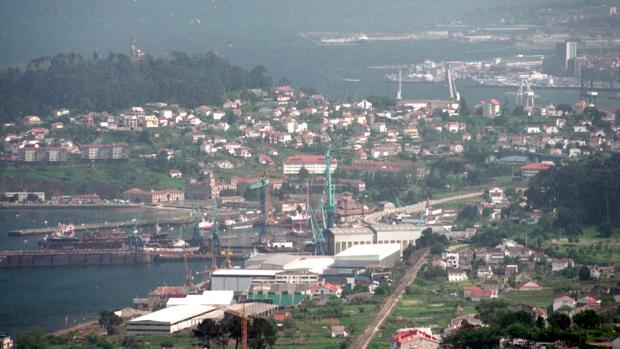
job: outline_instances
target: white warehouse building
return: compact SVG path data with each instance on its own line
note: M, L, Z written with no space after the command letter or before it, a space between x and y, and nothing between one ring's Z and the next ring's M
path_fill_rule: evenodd
M127 332L134 334L174 333L189 328L196 326L202 321L210 316L209 315L215 308L207 305L187 304L168 307L130 320L127 324Z
M415 245L415 241L421 236L422 230L426 227L421 227L410 224L400 224L396 225L382 224L373 224L367 227L341 228L333 228L328 231L326 235L326 253L335 255L347 249L358 245L381 244L399 244L401 252L410 244Z
M399 262L401 255L400 244L371 244L369 245L357 245L337 254L334 256L335 260L334 267L341 268L365 268L371 265L379 265L390 268Z

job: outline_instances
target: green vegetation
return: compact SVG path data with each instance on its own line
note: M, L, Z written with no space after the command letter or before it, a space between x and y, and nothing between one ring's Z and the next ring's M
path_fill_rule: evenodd
M528 200L531 207L548 211L554 209L558 210L554 225L569 235L579 235L584 225L607 224L603 232L609 235L612 231L612 226L620 226L620 183L617 179L617 174L620 170L620 154L600 155L553 168L548 171L543 171L531 180L527 194Z
M197 57L175 51L168 59L155 59L149 56L141 61L132 61L126 55L110 53L106 58L99 57L96 53L89 59L74 53L39 58L32 61L24 71L12 68L0 73L0 121L5 122L12 121L15 117L31 114L45 115L55 108L66 107L71 109L87 111L116 110L147 102L158 101L176 103L192 108L204 103L221 104L226 94L254 87L268 87L272 81L264 76L266 70L259 66L249 73L238 66L232 65L213 52Z
M1 171L0 188L7 190L14 188L21 188L52 193L59 192L68 194L87 193L96 193L105 198L117 198L124 191L133 187L138 187L143 189L172 188L178 188L183 189L185 182L181 179L170 178L168 174L137 161L129 162L105 163L90 164L86 163L67 165L45 166L4 167Z

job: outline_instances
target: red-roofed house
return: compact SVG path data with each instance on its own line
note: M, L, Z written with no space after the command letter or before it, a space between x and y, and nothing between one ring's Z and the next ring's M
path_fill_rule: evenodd
M519 288L520 291L536 291L541 290L544 288L535 282L531 281L530 281L526 283Z
M187 293L184 287L178 286L160 286L148 294L148 299L149 299L148 303L150 308L153 309L165 306L169 298L176 297L186 297Z
M326 170L326 157L323 155L293 155L284 160L283 165L283 174L285 175L298 174L301 168L305 168L310 174L324 174ZM337 160L332 158L331 163L331 171L332 173L336 170L337 166Z
M392 349L434 349L439 348L440 343L440 339L436 336L424 330L414 328L412 329L401 329L392 335L390 347Z
M322 284L318 284L311 287L310 290L311 293L314 297L319 296L333 296L340 297L342 292L342 288L338 285L337 285L330 283L326 283Z
M521 166L521 176L527 178L528 178L532 177L536 175L541 171L550 169L553 165L554 164L546 163L528 163L528 164Z
M483 116L488 117L496 117L500 115L501 113L501 105L499 101L495 99L490 99L492 100L486 100L481 102L481 106L483 111Z
M475 286L464 286L464 298L474 302L479 302L483 299L497 298L497 293L492 289L483 289L479 287Z

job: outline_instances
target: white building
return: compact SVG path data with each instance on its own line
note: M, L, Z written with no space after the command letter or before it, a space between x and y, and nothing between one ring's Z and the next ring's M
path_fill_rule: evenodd
M200 305L192 304L190 305L180 305L168 307L130 320L127 325L127 332L133 334L150 334L173 333L196 326L205 319L207 318L209 313L216 308L206 305Z
M468 279L467 275L465 271L457 268L452 268L454 269L448 269L447 274L449 283L450 282L458 282L467 281Z
M186 305L205 305L218 306L229 305L233 304L234 292L229 290L221 290L215 291L212 290L208 291L203 291L203 293L199 295L188 295L184 297L175 297L169 298L166 304L167 307L173 306Z
M325 174L326 170L326 157L323 155L293 155L284 160L283 165L283 175L294 175L299 173L302 168L304 168L311 174ZM337 167L337 162L335 159L331 159L331 174L335 171Z
M339 253L334 256L334 267L349 268L364 268L370 265L381 265L387 267L392 267L400 260L401 252L399 244L366 244L364 245L357 245L347 249Z

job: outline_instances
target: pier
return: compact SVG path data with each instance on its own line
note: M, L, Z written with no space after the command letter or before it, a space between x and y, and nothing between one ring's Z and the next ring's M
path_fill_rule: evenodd
M34 251L0 251L0 267L10 268L31 267L75 266L112 265L141 264L153 263L155 257L153 254L142 252L136 252L128 250L84 250L62 251L45 251L38 250Z
M98 223L75 225L74 231L100 230L132 227L136 225L136 221L130 220L129 221ZM190 217L182 217L180 218L173 218L145 220L141 220L139 223L141 227L148 226L154 226L158 224L163 225L181 225L194 223ZM13 230L8 232L9 236L15 236L46 235L54 233L57 229L56 227L38 227L36 228Z

